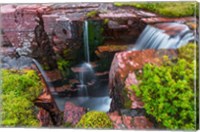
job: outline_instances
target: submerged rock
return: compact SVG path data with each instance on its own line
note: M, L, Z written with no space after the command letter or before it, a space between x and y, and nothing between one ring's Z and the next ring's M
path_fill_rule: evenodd
M64 122L67 123L74 125L76 125L84 114L86 113L86 109L82 107L77 106L74 104L70 102L66 102L65 104L64 113Z

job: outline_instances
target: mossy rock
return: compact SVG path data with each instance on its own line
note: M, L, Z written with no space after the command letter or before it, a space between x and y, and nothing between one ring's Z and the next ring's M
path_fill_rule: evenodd
M198 3L194 2L190 1L192 2L149 2L143 2L139 3L135 2L117 2L116 1L115 6L120 6L118 7L125 6L129 6L153 12L163 16L170 17L179 17L192 16L196 15L199 16L198 10Z
M102 128L100 129L105 128L113 128L113 125L110 119L106 113L104 112L95 111L91 111L89 112L84 115L83 116L76 126L76 128L100 128L98 129Z

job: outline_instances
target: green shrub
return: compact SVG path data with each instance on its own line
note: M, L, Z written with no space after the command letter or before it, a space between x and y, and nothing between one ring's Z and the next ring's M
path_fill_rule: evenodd
M194 108L195 102L194 81L196 81L194 74L194 67L196 62L194 58L194 53L193 53L195 45L190 44L186 46L179 49L180 54L178 59L170 61L166 58L162 66L158 66L151 64L147 64L143 67L142 82L137 86L133 85L132 87L133 91L135 91L137 96L142 98L142 100L145 104L144 107L147 113L154 116L156 118L157 122L161 124L168 129L186 129L188 130L195 129L195 106Z
M160 15L170 17L179 17L190 16L194 16L195 14L195 8L197 8L197 3L195 2L149 2L144 3L128 2L124 3L126 2L121 3L119 2L120 3L115 3L116 6L131 6L135 7L139 9L145 9L145 10L160 14Z
M102 112L95 111L91 111L89 112L84 115L83 116L76 126L78 128L113 128L111 120L109 118L106 113Z
M27 126L34 127L39 126L39 121L37 120L36 113L37 109L34 105L33 101L37 98L42 91L41 83L39 78L35 72L35 71L31 70L27 70L27 71L23 70L19 71L11 70L1 70L2 74L2 87L0 88L2 92L1 95L2 104L2 108L0 110L0 114L2 118L2 120L0 123L0 125L5 126Z

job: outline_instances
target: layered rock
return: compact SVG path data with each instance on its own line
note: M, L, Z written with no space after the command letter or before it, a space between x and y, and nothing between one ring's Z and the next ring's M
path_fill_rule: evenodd
M112 63L109 75L109 81L110 95L112 99L111 107L110 111L119 110L125 108L133 109L137 108L141 108L143 107L143 103L141 102L140 98L136 97L134 91L132 91L130 86L134 84L137 85L139 80L137 80L136 74L140 73L141 72L143 67L146 63L150 63L154 64L159 65L162 63L162 57L164 56L168 56L169 58L176 57L176 54L177 55L175 50L159 50L147 49L149 50L137 51L128 51L116 53Z

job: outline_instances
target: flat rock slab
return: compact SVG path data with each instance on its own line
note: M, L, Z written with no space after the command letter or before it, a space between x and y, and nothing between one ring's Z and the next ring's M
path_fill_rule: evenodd
M77 106L74 104L70 102L66 102L65 104L64 113L64 121L65 123L69 123L73 125L76 125L81 118L86 112L86 109L82 107Z

